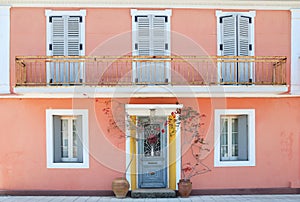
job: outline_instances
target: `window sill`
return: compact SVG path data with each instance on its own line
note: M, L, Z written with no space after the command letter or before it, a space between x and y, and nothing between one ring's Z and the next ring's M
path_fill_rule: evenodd
M65 169L63 168L71 169L75 168L75 169L79 168L80 170L80 168L84 169L89 168L89 167L88 163L73 163L69 162L71 163L61 162L63 163L49 163L47 164L47 168L60 168Z
M215 161L214 167L236 167L251 166L251 167L255 166L255 162L253 161L217 161L216 163Z

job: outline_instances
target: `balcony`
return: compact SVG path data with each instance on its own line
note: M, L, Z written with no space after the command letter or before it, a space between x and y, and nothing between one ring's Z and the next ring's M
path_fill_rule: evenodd
M122 56L118 57L112 56L18 56L15 61L16 67L16 80L15 89L33 87L42 87L46 88L61 87L101 87L138 87L143 86L147 87L160 86L178 87L182 86L197 87L218 86L238 88L249 86L253 87L264 86L285 86L284 90L286 90L286 62L287 58L283 56L179 56Z

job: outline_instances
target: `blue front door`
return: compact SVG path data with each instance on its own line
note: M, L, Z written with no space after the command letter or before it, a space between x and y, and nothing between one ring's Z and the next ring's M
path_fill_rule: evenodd
M138 176L138 182L139 188L163 188L167 187L167 133L166 121L167 118L163 118L161 117L153 121L150 121L149 117L139 117L138 122L142 123L141 128L142 128L138 145L139 156L138 168L139 175Z

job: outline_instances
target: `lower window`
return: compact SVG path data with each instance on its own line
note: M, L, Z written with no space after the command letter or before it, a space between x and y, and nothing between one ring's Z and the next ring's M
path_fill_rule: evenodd
M215 162L214 160L215 166L255 166L255 110L238 110L216 110L215 113Z
M46 110L47 130L47 168L88 168L88 129L87 110Z

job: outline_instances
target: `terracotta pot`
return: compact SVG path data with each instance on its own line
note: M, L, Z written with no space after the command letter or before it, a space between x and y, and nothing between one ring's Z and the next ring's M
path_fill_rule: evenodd
M122 177L118 177L120 178L115 178L112 183L112 189L114 193L117 198L125 198L128 192L129 188L129 183L126 178Z
M181 197L189 197L192 190L192 183L189 179L185 180L184 179L180 179L178 183L178 192Z

